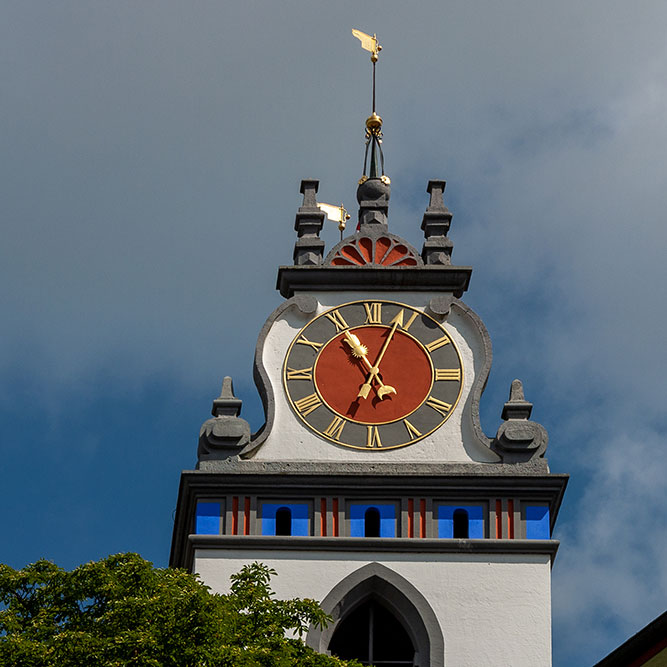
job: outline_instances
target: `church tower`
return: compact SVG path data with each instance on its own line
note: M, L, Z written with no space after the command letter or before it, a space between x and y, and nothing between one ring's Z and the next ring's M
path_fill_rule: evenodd
M390 179L385 175L381 141L382 120L374 111L366 122L366 159L357 191L359 209L357 230L325 253L320 233L326 215L317 203L318 180L301 181L303 201L296 214L293 265L279 267L277 287L285 300L268 318L257 341L253 374L264 405L266 423L254 435L240 415L241 405L227 377L200 434L196 470L182 472L169 564L198 572L213 591L228 591L230 575L251 561L261 561L277 571L274 587L278 596L316 598L334 620L326 630L311 629L306 642L319 651L374 664L426 667L500 665L535 667L551 665L550 571L559 544L551 536L568 477L550 473L544 457L548 438L544 427L530 420L532 404L525 399L521 381L513 381L497 433L489 438L480 425L479 404L491 367L491 342L482 321L461 299L469 284L472 268L451 264L453 244L448 235L452 216L444 202L445 181L431 179L426 188L430 197L421 222L424 238L421 252L389 230ZM374 69L379 47L376 39L360 33L363 47L371 51Z

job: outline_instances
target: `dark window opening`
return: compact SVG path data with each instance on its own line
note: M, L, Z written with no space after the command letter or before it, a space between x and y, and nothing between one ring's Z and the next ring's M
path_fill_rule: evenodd
M367 509L364 516L364 533L365 537L380 537L380 528L381 522L379 509L372 507Z
M456 509L453 514L453 538L469 538L469 518L468 511L464 509Z
M412 667L414 663L415 650L409 635L399 620L389 611L373 599L362 604L345 618L337 627L329 645L330 653L344 660L356 659L365 665L374 665L385 667Z
M285 536L291 536L292 532L292 515L291 510L287 507L281 507L276 512L275 522L276 530L276 535Z

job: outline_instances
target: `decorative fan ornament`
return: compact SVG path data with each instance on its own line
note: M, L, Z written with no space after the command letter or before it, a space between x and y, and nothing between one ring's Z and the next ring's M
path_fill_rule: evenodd
M403 243L388 236L381 236L376 239L365 237L355 238L338 249L329 263L334 266L363 266L368 265L387 266L417 266L421 264L414 252Z

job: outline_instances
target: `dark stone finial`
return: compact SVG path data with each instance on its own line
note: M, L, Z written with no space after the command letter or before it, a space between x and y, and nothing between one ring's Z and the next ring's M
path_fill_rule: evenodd
M315 179L303 179L300 184L300 191L304 196L302 207L302 209L308 209L317 208L316 194L319 187L319 181Z
M359 222L362 229L364 225L381 225L385 228L387 228L388 207L391 189L387 178L369 178L361 181L357 189L357 200L359 204Z
M514 379L511 384L508 402L504 405L501 417L503 420L516 419L528 420L532 412L533 404L527 401L524 396L523 384L519 379Z
M388 204L390 196L390 180L384 171L384 158L382 148L382 119L374 112L366 121L365 146L363 174L360 180L357 192L357 200L360 206L359 211L359 231L370 231L371 226L376 229L380 226L387 229ZM370 148L370 165L368 162Z
M424 232L425 240L422 251L422 258L427 265L451 265L451 255L453 248L453 243L447 236L453 215L445 205L443 196L446 184L445 180L429 180L427 190L430 195L429 204L424 214L421 228Z
M235 397L233 391L233 384L231 376L224 377L220 396L214 400L211 412L213 416L217 417L222 416L228 416L237 417L240 413L242 404L242 400Z
M525 397L522 383L520 379L516 379L512 381L510 388L509 401L514 402L518 402L520 401L525 402Z
M511 384L509 398L503 407L502 416L503 421L492 444L492 448L502 454L504 461L508 463L524 462L536 456L543 457L548 443L548 434L542 425L529 420L534 405L525 399L523 387L520 380L514 379Z
M430 200L428 210L438 210L440 211L447 210L444 204L444 192L446 185L446 181L442 180L430 179L427 185L427 191L430 195Z
M324 223L325 215L317 206L316 194L318 190L319 181L315 179L305 179L301 181L300 191L303 195L303 202L297 213L294 226L298 237L294 247L293 260L295 265L321 265L324 249L324 241L320 239L319 235Z
M226 459L239 453L250 440L250 428L249 423L239 417L242 405L242 401L234 395L232 377L224 377L220 396L213 401L212 412L214 417L204 422L200 431L198 451L198 461Z

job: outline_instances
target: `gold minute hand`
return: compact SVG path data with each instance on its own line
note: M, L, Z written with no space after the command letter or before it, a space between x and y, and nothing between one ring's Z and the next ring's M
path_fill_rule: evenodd
M379 371L379 366L396 330L398 326L403 324L402 317L403 311L400 311L398 315L391 321L392 328L378 356L374 365L370 367L370 371L364 384L360 389L358 397L366 398L369 392L373 377L375 377L381 386L378 392L378 397L381 399L390 394L397 394L395 388L387 385L383 385L378 375Z

